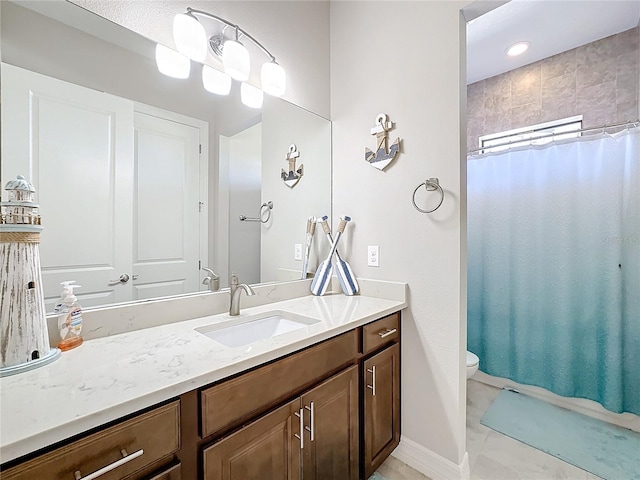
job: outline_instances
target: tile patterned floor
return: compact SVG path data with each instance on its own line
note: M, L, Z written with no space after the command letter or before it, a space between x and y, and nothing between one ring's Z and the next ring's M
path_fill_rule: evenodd
M499 393L500 389L470 380L467 383L467 446L472 480L557 480L561 479L574 480L598 480L601 478L543 452L490 429L480 424L481 417Z
M471 480L601 480L600 478L543 452L490 429L480 424L481 417L499 393L499 389L469 379L467 386L467 448L471 472ZM389 457L377 471L388 480L429 480L428 478L393 457Z
M413 469L407 465L391 456L378 468L377 473L381 474L387 480L430 480L429 478Z

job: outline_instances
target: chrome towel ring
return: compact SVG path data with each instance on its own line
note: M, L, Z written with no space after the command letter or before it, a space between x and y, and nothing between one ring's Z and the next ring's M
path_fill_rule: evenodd
M432 213L440 207L443 202L444 198L444 192L442 188L439 184L439 179L434 177L426 180L422 183L414 190L412 198L412 202L415 209L422 213ZM429 210L425 210L418 207L416 203L416 194L421 187L425 187L427 191L439 191L440 195L440 199L437 205L433 209Z
M271 211L273 208L273 202L269 201L262 204L260 210L259 217L248 217L244 215L240 215L239 218L240 221L255 222L267 223L270 219L271 215ZM267 210L267 217L263 220L263 214L265 207Z

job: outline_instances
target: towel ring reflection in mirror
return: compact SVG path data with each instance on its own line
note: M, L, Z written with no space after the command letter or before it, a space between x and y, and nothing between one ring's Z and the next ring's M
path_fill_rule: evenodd
M412 202L415 209L422 213L431 213L438 209L442 205L444 198L444 192L442 188L439 184L439 178L429 178L422 183L414 190L412 198ZM417 206L416 201L416 194L423 185L428 192L437 190L440 194L440 199L437 205L433 209L427 210L422 209Z
M271 215L271 211L273 208L273 202L269 201L262 204L260 210L259 217L248 217L244 215L240 215L239 218L240 221L249 222L256 222L267 223L270 219ZM266 218L262 218L264 217L265 208L267 213Z

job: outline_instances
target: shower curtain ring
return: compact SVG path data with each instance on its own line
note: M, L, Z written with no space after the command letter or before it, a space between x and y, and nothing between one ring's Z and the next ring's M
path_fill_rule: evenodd
M412 202L415 209L422 213L432 213L440 207L443 202L444 198L444 192L442 188L439 184L439 179L434 177L426 180L422 183L414 190L412 198ZM438 190L440 194L440 199L438 203L434 208L430 210L426 210L422 209L417 206L415 197L417 192L423 185L427 191L433 191Z

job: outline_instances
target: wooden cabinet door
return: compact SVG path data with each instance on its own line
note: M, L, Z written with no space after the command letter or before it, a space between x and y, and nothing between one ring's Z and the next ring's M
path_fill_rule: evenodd
M251 479L300 480L300 441L294 435L300 435L299 428L300 423L296 415L301 407L299 398L269 413L209 447L203 451L203 480L247 480Z
M399 344L395 344L364 361L363 375L364 419L364 478L371 476L398 444L400 439L400 349Z
M353 366L319 385L301 397L304 416L304 442L302 468L304 480L357 480L359 471L358 464L359 457L358 412L358 366Z

